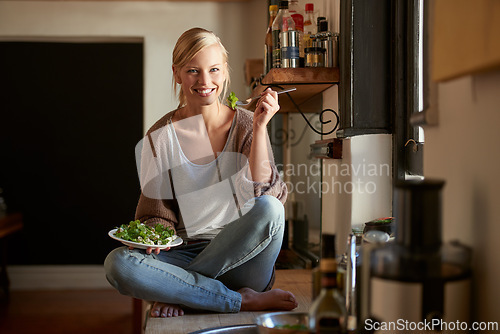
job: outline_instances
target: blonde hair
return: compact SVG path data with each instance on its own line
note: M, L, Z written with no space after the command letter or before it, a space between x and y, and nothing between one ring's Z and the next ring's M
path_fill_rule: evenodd
M180 69L190 62L200 51L207 47L214 45L219 45L225 63L227 64L228 58L228 53L218 37L212 32L202 28L193 28L184 32L178 39L173 51L172 58L172 63L173 67ZM179 108L186 104L186 98L181 86L178 86L175 80L175 76L173 76L173 84L174 92L178 94ZM222 92L218 99L223 100L230 82L229 73L229 66L227 66L226 76Z

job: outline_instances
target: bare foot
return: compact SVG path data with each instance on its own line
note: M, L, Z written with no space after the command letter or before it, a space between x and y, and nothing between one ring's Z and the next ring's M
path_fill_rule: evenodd
M175 317L184 315L184 311L181 309L179 305L163 303L159 302L155 302L152 307L150 313L151 317Z
M241 294L242 298L240 311L252 311L275 310L280 310L289 311L297 307L298 305L294 295L290 292L279 289L274 289L264 292L257 292L249 288L243 288L237 291Z

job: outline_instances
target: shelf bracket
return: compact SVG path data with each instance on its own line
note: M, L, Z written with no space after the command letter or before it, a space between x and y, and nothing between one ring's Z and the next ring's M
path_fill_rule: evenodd
M324 120L323 116L325 112L331 112L335 115L336 119L336 123L334 127L330 131L324 132L318 130L311 124L298 105L287 91L286 94L294 106L301 115L309 127L316 133L320 135L328 135L334 132L338 128L340 120L338 113L334 110L329 108L322 110L319 114L319 120L322 126L323 125L333 122L330 120ZM275 84L270 84L268 85L263 85L269 88L277 88L283 90L283 87Z

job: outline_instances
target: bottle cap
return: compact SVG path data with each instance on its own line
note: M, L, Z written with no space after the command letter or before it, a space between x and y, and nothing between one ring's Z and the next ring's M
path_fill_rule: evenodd
M335 235L333 234L322 234L322 246L321 244L322 250L321 249L322 254L322 258L331 258L335 259Z
M314 4L312 3L309 3L305 4L305 11L308 12L313 12L314 10Z
M270 5L269 7L269 11L272 12L276 12L278 10L278 6L276 5Z
M319 23L318 28L318 32L327 32L328 30L328 22L325 18L325 20L321 20Z
M288 0L281 0L279 3L279 8L281 9L288 8L289 5Z

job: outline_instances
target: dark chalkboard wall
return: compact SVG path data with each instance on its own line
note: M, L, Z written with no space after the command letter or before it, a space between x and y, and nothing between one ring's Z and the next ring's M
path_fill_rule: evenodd
M135 165L134 149L143 132L143 43L74 43L0 42L0 185L4 190L9 211L21 211L24 216L24 230L9 237L9 264L102 264L107 253L119 244L106 235L110 229L133 218L140 190Z

